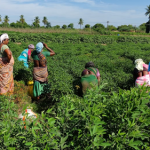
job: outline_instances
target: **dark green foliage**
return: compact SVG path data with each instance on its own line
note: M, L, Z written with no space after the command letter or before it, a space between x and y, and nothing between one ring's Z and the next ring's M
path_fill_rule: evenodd
M60 27L61 26L57 25L53 27L56 29L59 29Z
M90 26L91 25L87 24L86 23L85 28L90 28Z
M63 25L62 28L65 29L67 28L67 25Z
M69 28L73 29L74 25L75 24L71 23L68 25L68 29Z
M117 30L121 32L131 32L129 31L134 30L134 27L131 25L120 25L122 26L118 26Z
M105 29L104 25L99 23L96 24L91 28L96 29L98 28Z

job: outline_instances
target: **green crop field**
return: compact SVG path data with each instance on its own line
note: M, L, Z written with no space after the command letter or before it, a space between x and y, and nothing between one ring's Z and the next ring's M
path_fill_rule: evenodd
M18 61L17 58L24 49L31 43L35 45L40 41L47 43L48 46L56 52L55 56L47 58L47 63L49 75L49 81L51 88L51 93L52 97L49 101L45 98L42 104L35 105L30 102L25 105L21 101L28 101L29 97L27 96L19 101L24 106L18 105L12 100L17 98L15 94L14 98L8 97L1 97L0 102L0 120L1 118L0 127L0 147L3 149L23 149L38 150L48 149L52 150L56 149L73 150L73 149L80 150L84 149L89 150L102 150L117 150L126 150L141 149L146 150L150 149L150 110L146 105L149 101L148 87L134 88L133 76L132 74L134 67L134 60L141 57L147 65L150 60L150 37L141 37L109 35L104 36L100 35L87 35L63 33L21 33L9 32L10 40L9 46L15 59L14 70L14 78L17 83L22 83L22 89L27 93L26 89L27 81L32 80L32 71L33 65L31 62L29 69L24 68L23 63ZM84 98L80 97L80 77L85 65L88 61L93 61L95 65L99 70L101 75L101 84L98 90L89 91L87 95ZM32 122L26 121L26 128L25 130L23 121L17 119L18 113L17 111L19 106L25 109L28 104L38 113L38 118Z

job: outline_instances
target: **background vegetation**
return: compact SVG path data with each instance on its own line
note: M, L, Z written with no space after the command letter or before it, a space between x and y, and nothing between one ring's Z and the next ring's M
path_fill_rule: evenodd
M63 149L67 150L72 149L105 149L109 150L124 149L128 150L137 149L150 149L150 144L149 131L150 123L149 118L150 110L146 105L149 101L149 96L147 92L149 89L144 87L140 88L134 88L132 72L134 68L134 60L137 58L142 58L145 63L149 63L149 59L150 39L147 37L140 37L126 36L110 35L104 36L96 34L85 35L74 33L75 34L65 33L46 33L32 33L8 32L10 39L9 46L15 59L14 71L15 87L15 92L13 97L1 97L0 102L0 120L1 118L0 127L1 131L0 136L0 145L2 149ZM27 94L27 81L32 80L32 69L33 65L31 62L29 69L24 68L23 63L18 61L17 58L24 49L31 43L35 45L40 41L44 42L57 53L55 56L47 58L49 77L49 83L51 86L51 92L52 98L47 98L38 105L31 103L31 99ZM84 68L85 63L92 60L101 73L101 87L97 90L90 91L85 98L79 97L81 88L79 80L80 82L81 73ZM18 119L18 113L19 113L27 108L27 106L33 107L33 110L38 113L38 118L34 120L26 119L25 123L20 119Z

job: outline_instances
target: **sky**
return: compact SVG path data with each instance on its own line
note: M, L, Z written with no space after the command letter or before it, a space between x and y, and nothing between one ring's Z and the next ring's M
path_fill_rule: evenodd
M148 21L148 16L145 16L146 9L145 9L149 4L150 6L150 0L0 0L0 13L2 20L3 20L6 15L9 17L9 23L15 22L20 19L20 16L23 15L25 19L25 20L28 24L32 24L37 15L40 19L40 25L43 26L42 20L44 16L47 17L48 21L50 22L52 26L58 25L62 26L64 24L69 25L67 24L73 23L75 28L80 28L80 25L78 23L80 18L82 18L84 22L82 28L86 25L84 24L89 24L92 26L96 24L97 23L101 23L105 26L107 26L107 21L109 21L109 25L119 26L122 25L128 25L130 24L134 26L139 26L139 25Z

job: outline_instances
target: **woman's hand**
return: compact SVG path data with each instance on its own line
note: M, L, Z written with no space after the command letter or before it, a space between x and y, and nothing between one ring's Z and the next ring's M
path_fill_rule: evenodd
M46 49L47 48L47 44L45 43L43 43L43 45Z
M5 51L4 52L6 53L8 60L8 64L10 62L12 54L11 53L9 49L5 49Z

